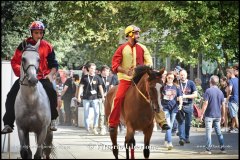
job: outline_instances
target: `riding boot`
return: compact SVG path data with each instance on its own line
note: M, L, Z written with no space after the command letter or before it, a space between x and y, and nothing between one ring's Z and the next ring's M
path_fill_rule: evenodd
M1 134L5 134L13 132L12 126L11 128L9 125L5 125L3 131L2 129Z
M165 114L161 108L158 113L156 111L155 114L155 119L158 124L159 124L162 129L162 130L166 130L170 129L169 124L168 126L167 121L165 117Z
M56 124L56 120L52 120L51 123L50 130L53 131L57 131Z
M5 104L6 112L3 117L4 127L4 128L1 132L1 134L11 133L13 130L15 118L15 111L14 107L17 94L20 88L19 81L19 79L17 79L13 85L11 89L7 95L6 101Z

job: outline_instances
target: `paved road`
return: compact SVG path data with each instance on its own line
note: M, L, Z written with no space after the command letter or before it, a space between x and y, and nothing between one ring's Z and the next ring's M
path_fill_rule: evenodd
M173 159L171 158L180 159L195 159L199 158L210 159L239 159L238 149L239 151L238 133L224 133L224 137L227 153L228 154L220 154L219 151L217 138L214 131L213 134L213 144L214 146L212 155L200 155L199 152L204 151L205 139L205 133L204 129L200 129L192 128L190 140L192 142L181 147L178 143L179 140L177 136L173 136L173 150L169 151L163 145L164 141L164 137L165 133L160 132L162 131L153 132L151 143L151 148L150 159ZM103 136L97 136L92 134L88 134L83 128L63 126L59 126L58 131L54 133L54 137L55 155L52 156L52 158L57 159L91 159L89 158L98 159L113 159L114 157L111 151L111 143L109 135ZM135 134L136 146L136 152L135 157L140 159L144 158L142 150L143 146L143 136L142 132L138 132ZM124 133L120 133L118 137L119 149L119 159L125 159L125 150L123 146L124 142ZM20 153L11 153L10 158L13 159L20 157ZM10 155L7 153L1 153L2 159L8 159ZM33 135L31 135L31 141L35 141ZM35 151L36 150L32 149L34 155Z

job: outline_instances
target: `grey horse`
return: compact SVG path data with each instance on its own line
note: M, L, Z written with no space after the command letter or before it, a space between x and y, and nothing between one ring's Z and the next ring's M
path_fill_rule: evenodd
M40 39L35 46L27 45L22 55L20 74L20 89L17 95L15 103L15 112L16 122L18 130L18 134L20 142L20 154L23 159L32 159L32 153L30 148L29 135L30 132L34 132L37 145L37 149L34 158L37 159L41 159L44 153L46 157L44 158L49 158L51 151L52 146L53 134L50 128L51 117L50 102L45 90L40 82L39 83L37 77L40 59L39 55L38 50L40 43Z

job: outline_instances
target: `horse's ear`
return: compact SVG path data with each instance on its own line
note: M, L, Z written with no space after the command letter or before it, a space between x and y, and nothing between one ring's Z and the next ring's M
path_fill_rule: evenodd
M159 73L160 71L160 75L161 75L164 73L165 69L165 67L161 68L163 69L160 69Z
M38 51L38 50L40 43L40 38L34 47L37 51Z

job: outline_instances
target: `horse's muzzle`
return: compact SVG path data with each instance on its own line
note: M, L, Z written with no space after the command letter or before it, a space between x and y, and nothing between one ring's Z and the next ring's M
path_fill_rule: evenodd
M29 77L28 82L30 86L36 86L37 82L38 84L38 79L34 77Z

